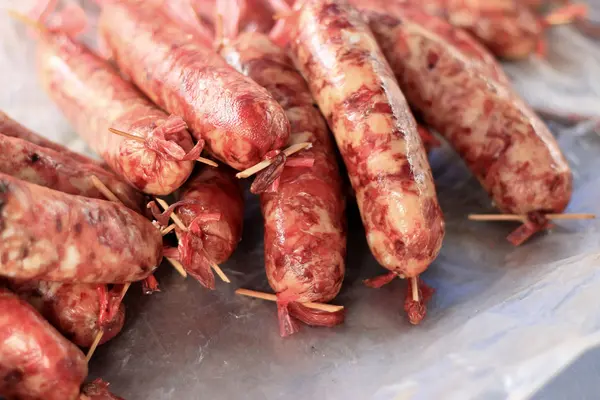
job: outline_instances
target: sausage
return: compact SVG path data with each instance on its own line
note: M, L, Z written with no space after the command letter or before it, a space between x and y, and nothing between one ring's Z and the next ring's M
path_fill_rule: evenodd
M192 6L204 25L215 28L215 16L218 14L222 15L226 23L231 20L231 15L232 11L239 15L235 23L237 31L244 32L259 32L266 33L270 31L274 24L274 17L275 11L268 0L229 0L221 2L217 0L192 0Z
M57 104L79 133L95 151L99 153L113 170L132 186L146 193L157 195L168 195L182 185L192 172L194 161L200 154L202 142L195 147L183 121L177 117L168 115L154 105L129 83L122 79L115 69L84 46L74 41L58 27L41 32L37 55L37 63L40 80L44 89ZM109 127L120 130L146 141L129 140L108 131Z
M69 153L63 153L14 137L4 136L0 127L0 172L4 173L25 181L66 193L101 199L105 198L92 182L90 176L94 175L102 182L128 207L139 211L144 204L144 196L109 172L95 164L85 164L71 157Z
M64 338L36 312L34 308L6 289L0 287L0 348L0 395L9 399L32 400L74 400L78 398L80 386L87 375L87 364L84 354L73 344Z
M171 210L176 208L177 215L188 229L187 233L177 230L179 241L178 251L173 256L181 261L186 271L206 287L211 289L215 289L215 281L210 262L220 264L228 260L236 248L241 238L243 228L244 202L242 190L231 169L223 167L216 169L209 169L205 168L193 175L177 193L178 202L171 206ZM169 211L164 216L168 217Z
M109 392L108 388L109 384L101 379L99 378L84 386L79 400L124 400L124 399Z
M102 320L102 308L107 309L109 293L105 284L88 284L34 281L28 281L21 283L13 282L9 284L10 288L22 298L35 307L45 319L49 321L62 335L78 346L86 348L91 346L100 328L104 333L99 344L103 344L115 337L122 329L125 318L125 307L121 303L114 317L106 321Z
M280 332L282 336L290 335L298 330L290 315L312 325L332 326L344 321L344 312L335 314L312 310L301 304L305 302L328 302L338 294L344 277L346 248L345 201L335 153L325 119L313 105L314 101L307 84L283 49L271 42L267 36L259 33L243 33L236 38L225 42L220 53L228 63L267 89L284 108L292 125L291 142L311 142L312 147L287 160L277 190L260 194L261 207L265 222L264 246L266 271L270 285L277 294ZM293 167L292 161L300 161L299 165ZM304 166L301 160L312 161Z
M0 275L11 279L24 280L36 279L54 281L88 283L122 283L140 280L150 275L162 260L162 237L157 229L145 218L120 204L70 195L28 183L0 173Z
M102 40L112 52L112 56L121 70L159 106L183 118L188 124L197 140L203 139L214 156L236 169L245 169L258 163L269 151L278 149L287 143L289 136L289 123L282 108L265 90L249 79L233 70L210 48L211 44L181 26L157 7L153 7L144 0L128 0L118 2L108 1L103 6L98 25Z
M368 27L357 10L349 6L346 2L329 0L306 0L299 11L287 21L290 25L290 49L296 65L309 84L311 91L333 132L348 171L356 196L371 251L380 264L396 274L412 278L422 273L437 256L444 236L444 219L438 203L430 167L412 115L387 63Z
M82 164L93 164L103 169L103 164L98 161L73 151L59 144L45 138L28 129L16 121L0 110L0 133L6 136L18 138L32 143L38 146L50 149L62 154Z
M572 176L568 165L555 140L544 124L514 92L499 68L493 69L500 77L494 77L491 66L464 53L454 38L463 43L471 40L467 34L456 31L451 35L445 34L452 29L444 20L427 15L414 7L373 7L367 15L371 22L371 27L388 59L411 106L418 111L427 123L443 135L461 156L489 194L498 208L504 213L525 214L536 212L562 212L569 202L572 191Z

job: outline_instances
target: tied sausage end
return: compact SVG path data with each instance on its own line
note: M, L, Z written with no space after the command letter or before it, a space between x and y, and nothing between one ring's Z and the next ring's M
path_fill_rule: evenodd
M146 147L169 160L178 161L190 161L195 160L200 156L205 144L204 140L199 140L193 148L187 153L177 142L177 134L182 131L187 129L187 124L179 117L171 115L166 121L153 130L151 134L146 138L145 143Z
M293 301L286 302L280 299L281 294L277 294L277 301L278 315L280 335L283 337L289 336L299 331L297 320L309 326L327 327L331 327L342 324L345 319L345 309L334 312L330 312L313 309L306 306L299 302Z
M509 235L508 235L507 239L512 245L519 246L525 242L537 233L549 228L550 226L549 220L542 213L538 212L532 212L527 215L527 219L524 224L523 224Z
M419 325L425 317L427 312L427 304L434 294L435 290L427 285L418 277L418 301L414 300L412 291L410 289L410 284L407 291L404 305L404 309L407 314L409 321L412 325Z

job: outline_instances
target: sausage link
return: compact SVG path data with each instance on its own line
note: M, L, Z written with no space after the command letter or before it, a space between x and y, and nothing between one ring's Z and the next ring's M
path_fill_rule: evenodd
M39 146L21 139L3 135L0 127L0 172L4 173L25 181L66 193L101 199L105 199L101 192L93 185L90 176L94 175L110 189L126 206L137 211L141 210L144 205L144 196L128 185L120 180L113 174L95 164L84 164L67 154L60 153L49 148Z
M140 280L151 274L162 259L162 237L157 229L145 218L120 204L66 194L28 183L0 173L0 275L13 279L23 280L34 279L54 281L90 283L122 283Z
M371 250L380 264L398 274L413 278L423 272L436 257L440 249L444 233L443 215L438 204L431 172L415 121L386 61L369 29L357 11L345 2L328 0L307 0L299 12L291 34L291 48L296 64L308 82L313 94L331 127L344 160L354 189Z
M38 48L38 71L42 85L50 97L55 101L78 132L95 151L99 153L114 171L131 185L146 193L158 195L169 194L182 185L192 172L194 161L177 161L169 155L163 154L148 148L146 143L127 139L112 133L108 129L112 127L149 141L158 140L167 141L174 146L179 146L182 153L190 151L194 145L189 132L182 127L166 131L171 118L150 102L128 82L124 81L113 68L82 45L71 40L67 35L56 32L42 34Z
M11 118L6 114L0 110L0 133L6 136L18 138L32 143L38 146L50 149L62 154L82 164L93 164L103 169L103 164L100 162L86 156L70 150L66 147L45 138L35 133Z
M562 212L570 200L572 189L572 176L568 165L555 140L544 124L514 92L499 68L493 69L490 65L465 54L452 38L460 36L459 32L447 36L443 36L451 27L442 20L424 13L412 7L395 7L377 8L373 7L369 16L371 27L390 63L406 96L414 109L418 110L427 123L442 134L454 147L491 196L499 209L506 213L525 214L532 212ZM461 42L470 40L467 34L462 34Z
M223 45L220 53L229 64L267 89L284 108L292 127L291 142L311 142L313 147L288 160L312 160L312 165L286 166L281 176L278 191L261 193L261 206L265 222L264 250L266 271L270 285L277 294L280 313L280 332L285 336L294 332L286 323L288 312L297 317L304 315L293 311L297 308L288 308L289 302L328 302L338 294L344 277L346 248L345 203L336 157L325 119L314 105L313 99L307 84L284 51L269 40L267 36L257 33L244 33ZM312 311L311 325L331 324L331 315ZM343 314L333 319L333 324L343 322Z
M274 24L274 20L273 15L275 11L271 6L269 0L227 0L222 3L228 6L241 7L239 14L238 29L241 32L259 32L266 33L270 31ZM192 0L192 6L203 23L212 28L216 25L215 18L218 12L227 20L230 16L227 9L218 9L218 0Z
M99 344L103 344L115 337L122 329L125 319L125 305L120 304L118 311L113 318L106 322L100 322L102 300L101 295L103 291L108 297L108 290L105 284L87 284L34 281L28 281L23 283L10 282L9 286L12 290L36 308L44 318L50 322L65 337L78 346L86 348L91 346L100 328L104 333Z
M206 257L216 264L222 263L229 259L241 239L243 226L244 202L242 190L232 170L223 167L218 169L211 169L205 168L190 178L177 194L178 200L182 202L182 206L177 209L177 213L186 227L190 227L188 232L178 232L180 257L187 271L207 287L214 289L214 276ZM203 218L207 215L218 215L218 220ZM185 235L192 235L186 239Z
M0 288L0 395L10 399L33 400L78 400L80 386L87 375L87 363L84 355L78 348L63 337L36 312L34 308L6 289Z
M110 49L119 68L126 74L157 104L170 112L181 116L187 122L196 138L205 140L210 151L219 159L237 169L245 169L261 161L265 154L286 144L289 137L289 123L282 109L265 90L249 79L230 68L207 44L171 19L164 13L141 0L127 0L120 2L106 2L100 15L99 28L101 36Z

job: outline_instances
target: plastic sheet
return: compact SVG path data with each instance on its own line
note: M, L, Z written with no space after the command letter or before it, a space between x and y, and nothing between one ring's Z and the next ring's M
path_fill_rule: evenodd
M263 268L262 220L256 199L249 197L244 238L234 258L223 267L233 284L218 283L216 292L207 291L192 279L184 280L165 265L157 275L163 292L147 297L135 285L127 296L128 318L122 335L98 349L91 363L91 374L111 382L112 391L130 400L141 399L245 398L264 399L324 398L331 399L407 399L526 398L584 351L600 343L600 223L595 221L561 221L551 233L541 235L517 249L503 239L516 226L511 223L479 223L466 220L467 213L495 212L486 195L452 151L445 146L431 154L432 165L447 223L447 236L440 256L423 278L437 290L423 325L411 327L402 312L405 283L399 280L379 290L365 288L360 280L385 272L370 256L355 205L349 205L349 232L348 271L342 292L335 302L347 306L347 323L337 329L302 328L301 332L286 340L278 336L275 304L236 296L232 293L237 286L268 291ZM568 26L552 30L547 61L534 59L506 66L518 90L536 107L600 117L600 46ZM74 149L86 150L60 113L38 86L34 65L34 42L23 27L0 11L0 108L27 126ZM600 213L600 157L600 141L593 121L570 126L551 123L575 173L575 192L568 212ZM0 0L0 5L24 9L26 1Z

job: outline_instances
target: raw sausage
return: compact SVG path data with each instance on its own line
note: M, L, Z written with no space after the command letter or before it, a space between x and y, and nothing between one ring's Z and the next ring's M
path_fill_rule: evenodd
M176 213L188 229L187 233L177 230L179 241L178 251L172 256L179 259L188 273L193 276L206 287L211 289L215 289L215 281L210 262L219 264L228 260L233 253L241 239L243 225L244 203L243 194L240 186L231 169L224 167L216 169L204 168L190 178L177 194L178 203L174 204L170 209L177 209Z
M427 15L412 7L389 7L377 9L373 7L368 15L373 30L396 75L403 90L413 108L417 110L428 124L438 131L452 144L493 199L496 206L503 212L518 214L537 212L562 212L570 200L572 189L572 176L568 165L555 140L544 124L511 89L504 74L494 76L489 65L465 54L450 35L444 35L451 27L441 19ZM468 35L454 32L461 42L469 41Z
M235 25L237 30L241 32L259 32L266 33L270 31L274 24L274 20L273 16L275 11L271 6L269 0L229 0L221 2L217 0L193 0L192 5L197 14L201 19L202 23L214 28L215 24L215 16L218 14L222 15L226 24L232 19L232 12L238 15Z
M99 378L84 386L79 400L124 400L124 399L109 392L108 388L109 384L101 379Z
M95 198L104 199L103 195L92 183L90 176L94 175L102 182L128 207L135 210L141 210L144 203L144 196L128 185L120 180L113 174L95 164L85 164L67 154L61 153L46 147L42 147L18 138L5 136L0 127L0 172L4 173L25 181L66 193Z
M95 151L99 153L116 173L133 186L146 193L158 195L169 194L181 186L192 172L194 161L200 154L202 142L195 147L184 122L180 118L166 114L150 102L128 82L122 79L115 69L57 27L40 33L40 37L37 56L39 77L46 92L58 105L69 120ZM144 140L140 141L127 139L110 132L108 128L114 128Z
M396 274L412 278L423 272L438 255L444 234L444 220L438 203L431 172L413 117L386 61L368 27L363 21L359 12L343 1L321 0L307 0L296 14L288 19L291 52L297 66L308 82L313 95L331 127L344 160L354 189L371 250L379 263Z
M45 138L28 129L27 128L11 118L6 114L0 110L0 131L3 135L22 139L42 147L49 148L70 158L82 164L93 164L103 169L103 165L98 161L73 151L59 144Z
M0 173L0 275L13 279L24 280L32 279L86 283L122 283L140 280L150 275L162 260L162 237L157 229L145 218L120 204L70 195L28 183Z
M81 384L87 375L87 363L83 354L78 348L63 337L36 312L34 308L6 289L0 288L0 394L10 399L31 400L74 400L78 398Z
M109 307L110 293L105 284L87 284L34 281L28 281L23 283L10 282L9 286L12 290L36 308L40 313L47 320L64 336L72 342L81 347L90 347L101 328L104 333L99 344L103 344L115 337L122 329L125 318L125 306L121 303L118 310L113 318L104 320L103 315L109 316L107 312Z
M103 41L112 52L112 56L122 71L129 76L158 106L183 117L197 139L204 139L213 155L236 169L245 169L258 163L269 151L278 149L287 143L289 136L289 123L282 108L265 90L249 79L233 70L211 49L212 45L179 24L156 7L143 0L128 0L119 2L107 1L103 6L99 22L99 30Z
M236 38L224 42L220 52L229 64L267 89L284 108L292 125L291 142L311 142L312 147L285 161L285 165L277 190L261 193L261 206L265 222L264 250L267 275L270 285L277 294L280 331L282 336L290 335L298 330L292 316L312 325L332 326L344 321L344 312L328 313L307 308L301 304L307 302L329 302L338 294L344 277L346 248L345 202L333 144L324 118L314 106L314 102L307 84L284 51L260 33L243 33Z

